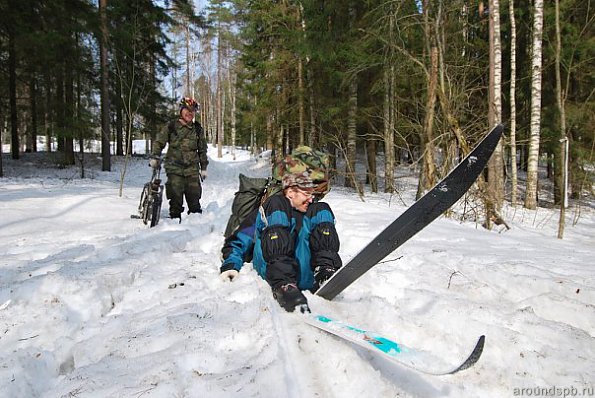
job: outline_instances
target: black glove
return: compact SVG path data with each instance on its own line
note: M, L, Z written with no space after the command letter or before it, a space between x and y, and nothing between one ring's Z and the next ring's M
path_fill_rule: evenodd
M338 269L328 265L322 265L318 266L314 269L314 279L315 281L314 290L316 290L326 282Z

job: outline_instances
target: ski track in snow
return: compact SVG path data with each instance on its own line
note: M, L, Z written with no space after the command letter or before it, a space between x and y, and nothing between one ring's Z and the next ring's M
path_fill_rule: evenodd
M248 264L234 283L223 283L218 277L222 237L240 172L256 177L269 174L265 161L212 162L203 192L204 214L185 217L181 224L166 218L168 203L164 202L159 227L150 229L128 216L135 212L143 183L151 175L145 159L133 158L122 198L118 196L118 173L90 173L95 179L70 181L53 178L12 178L0 185L0 251L0 396L5 397L250 397L444 397L511 397L514 386L593 386L595 349L595 280L583 261L595 255L592 235L567 228L568 239L559 241L523 223L504 234L491 233L450 219L440 218L330 302L306 293L313 311L374 329L399 342L449 358L463 358L481 333L486 335L486 348L480 361L472 368L451 377L427 377L391 363L302 322L298 314L286 314L275 302L268 286ZM386 196L371 193L364 204L338 187L327 196L338 220L344 263L405 208L401 204L387 203ZM594 231L592 214L584 222ZM371 222L360 216L364 205Z

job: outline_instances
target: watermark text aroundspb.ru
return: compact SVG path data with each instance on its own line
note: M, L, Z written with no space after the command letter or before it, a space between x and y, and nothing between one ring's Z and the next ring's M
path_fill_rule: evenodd
M525 387L513 388L513 395L520 397L595 397L595 387L591 386L568 386L562 387L554 386L546 387L537 386L533 387Z

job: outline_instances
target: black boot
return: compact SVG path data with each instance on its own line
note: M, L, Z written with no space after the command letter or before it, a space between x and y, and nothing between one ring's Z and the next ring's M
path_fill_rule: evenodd
M202 214L203 212L202 208L198 207L200 208L198 208L194 210L189 210L188 213L189 214L195 213Z
M280 286L273 290L273 296L285 310L289 312L293 312L297 306L301 306L300 307L301 312L309 311L306 298L294 283L289 283Z

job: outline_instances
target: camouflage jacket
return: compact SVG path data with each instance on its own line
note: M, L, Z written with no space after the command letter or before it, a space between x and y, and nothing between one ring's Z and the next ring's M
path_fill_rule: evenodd
M195 122L193 126L183 126L178 119L169 123L165 129L159 132L153 144L153 148L152 155L159 157L166 144L169 144L164 163L165 169L168 174L173 174L185 176L189 176L198 175L201 169L206 170L208 165L207 150L207 142L202 127L199 122Z

